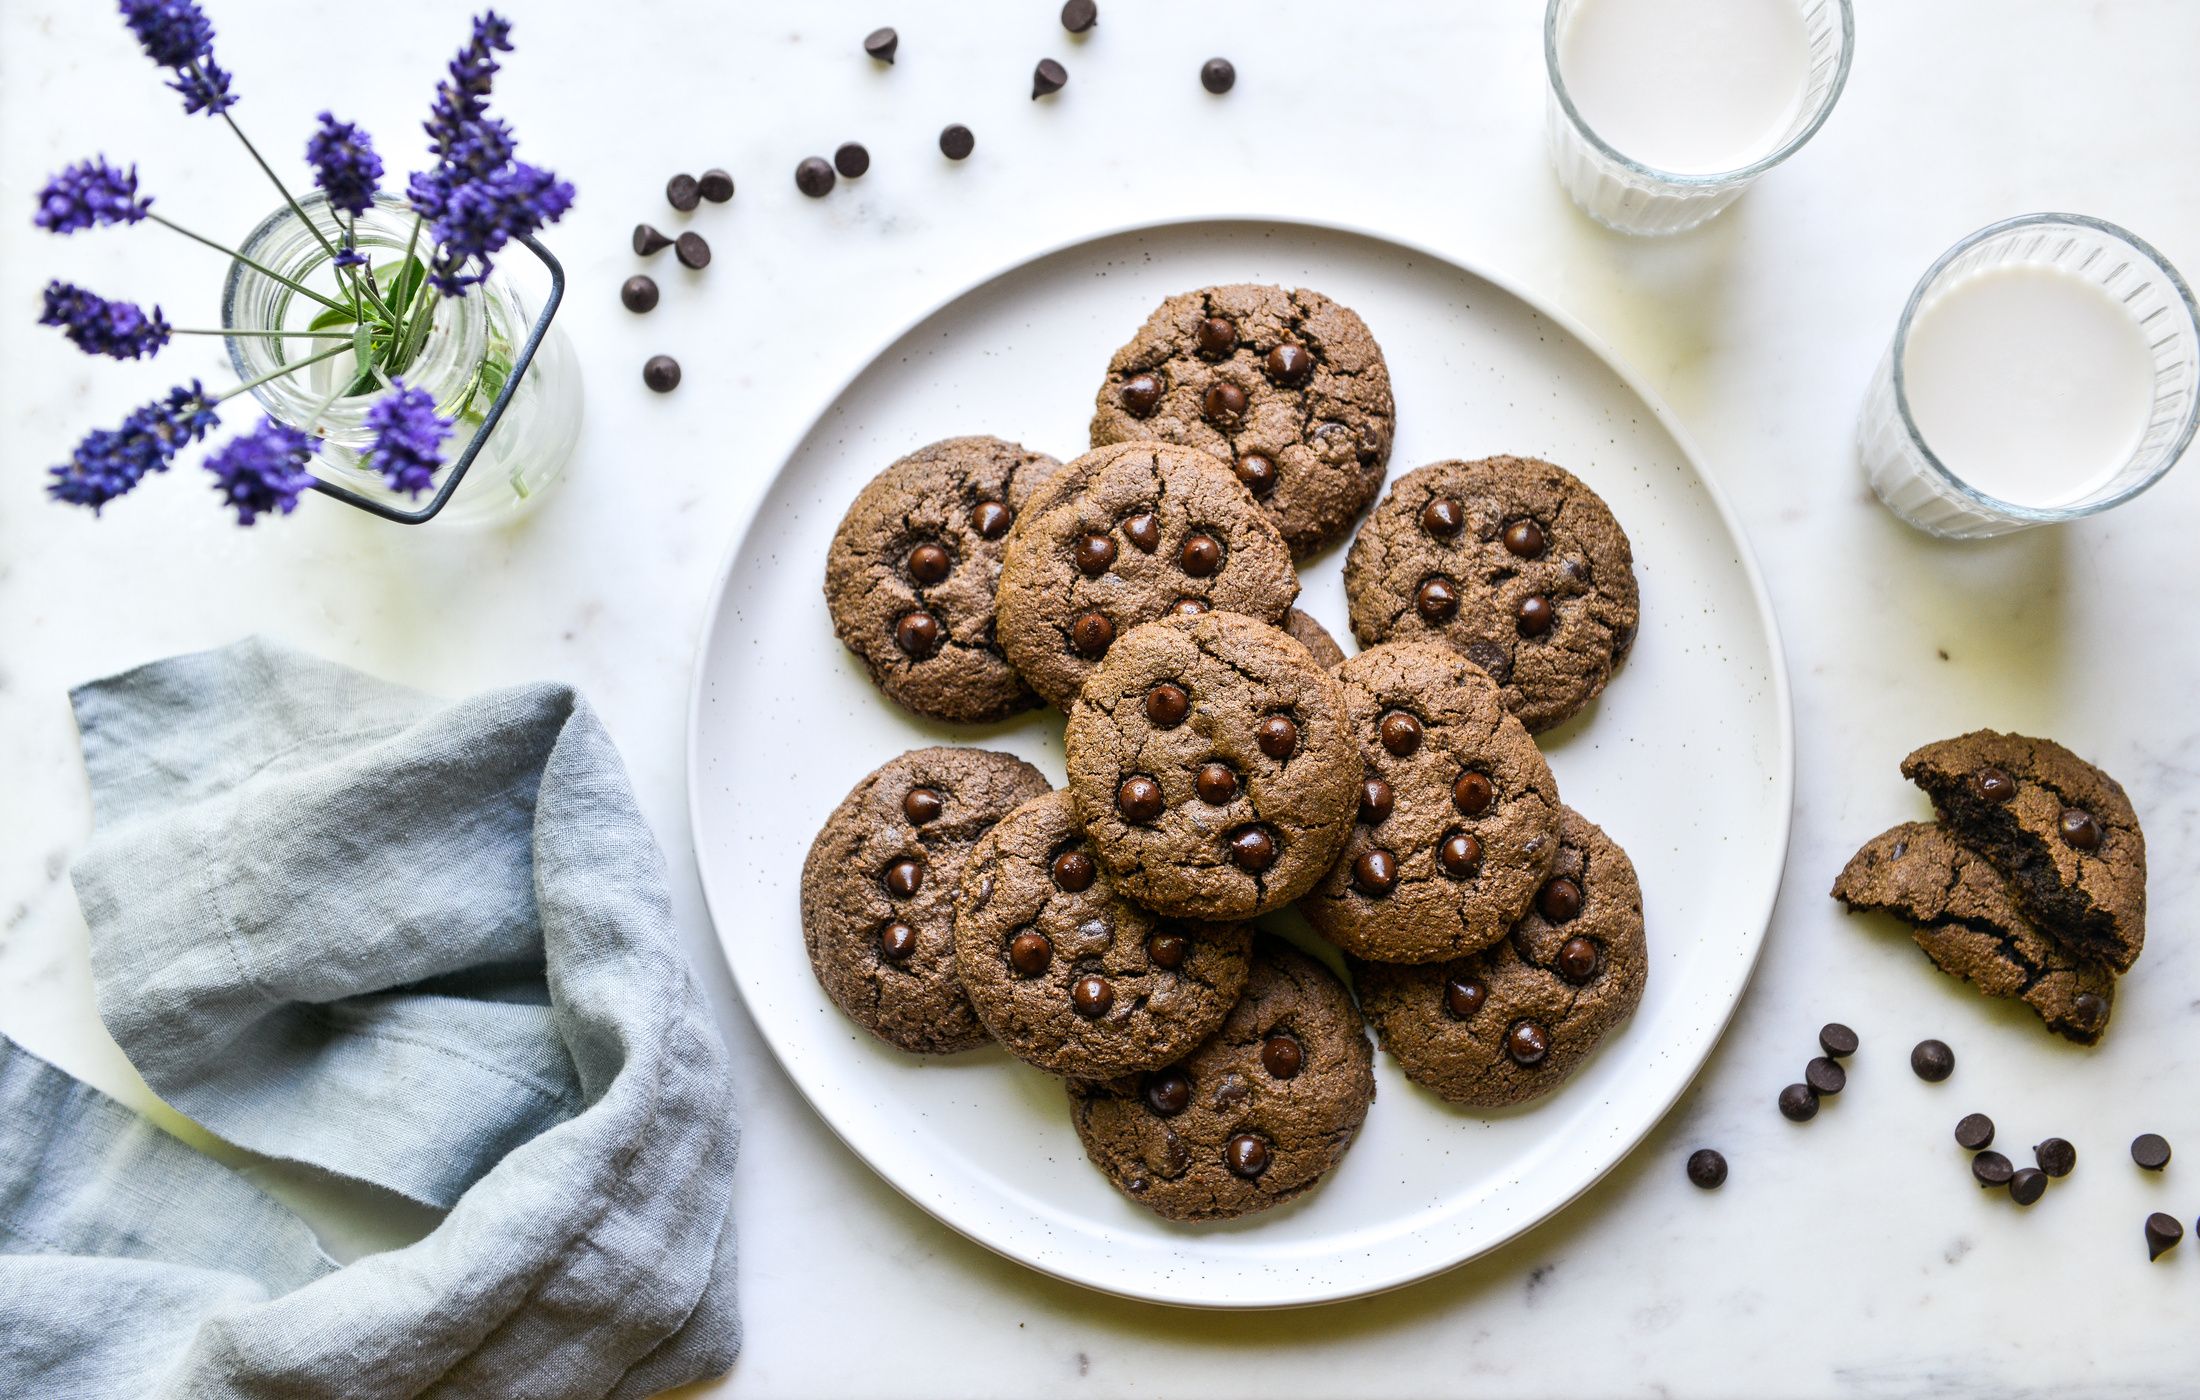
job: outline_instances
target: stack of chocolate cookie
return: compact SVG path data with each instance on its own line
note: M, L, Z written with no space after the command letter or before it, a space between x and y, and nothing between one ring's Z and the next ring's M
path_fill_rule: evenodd
M2145 919L2145 840L2130 800L2116 780L2053 741L1982 730L1919 748L1903 761L1901 772L1931 796L1939 821L1903 823L1868 841L1838 876L1831 893L1851 910L1887 911L1912 925L1915 942L1942 971L1970 981L1986 996L2021 998L2055 1033L2083 1044L2098 1042L2110 1020L2116 979L2133 965L2143 946Z
M833 540L825 587L836 630L888 696L933 720L987 723L1041 702L1067 712L1063 791L1010 755L943 747L904 754L859 783L814 843L802 878L805 934L821 983L848 1015L903 1050L941 1054L991 1039L1028 1064L1063 1078L1087 1155L1131 1198L1175 1220L1237 1217L1303 1193L1343 1157L1375 1094L1365 1015L1409 1077L1456 1104L1496 1108L1548 1093L1637 1005L1646 969L1640 890L1625 853L1567 807L1530 733L1562 723L1599 694L1634 638L1638 605L1627 538L1593 491L1556 465L1517 457L1441 462L1405 475L1358 532L1345 571L1358 657L1298 608L1296 560L1340 540L1380 492L1395 418L1383 356L1358 316L1316 293L1240 284L1171 297L1108 365L1085 454L1066 464L993 437L951 438L893 463L855 501ZM1290 906L1342 953L1360 987L1359 1005L1328 966L1255 925Z

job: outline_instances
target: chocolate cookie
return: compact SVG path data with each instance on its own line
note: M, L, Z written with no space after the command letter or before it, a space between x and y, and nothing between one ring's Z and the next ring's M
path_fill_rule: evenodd
M844 1013L890 1044L917 1053L951 1053L984 1044L988 1037L955 976L953 927L955 888L971 849L994 824L1022 803L1050 790L1040 771L1012 755L968 748L933 747L902 754L865 777L839 805L811 845L802 874L801 907L804 939L817 979Z
M1293 607L1287 612L1281 625L1285 632L1306 647L1318 666L1325 670L1334 668L1345 660L1345 654L1334 638L1323 625L1303 610Z
M868 484L845 514L828 552L825 592L836 633L886 694L918 714L953 722L986 722L1029 708L1037 699L1006 659L995 633L995 592L1006 535L1028 493L1060 465L1052 458L993 437L956 437L919 449L889 466Z
M1348 557L1345 578L1353 631L1364 647L1390 640L1428 639L1445 641L1491 674L1504 691L1507 705L1533 733L1564 721L1599 694L1637 635L1639 605L1629 540L1600 498L1572 474L1546 461L1496 456L1475 462L1445 461L1422 467L1398 479L1357 536Z
M999 637L1009 660L1040 695L1066 711L1097 662L1131 629L1174 612L1233 611L1270 623L1281 621L1297 594L1298 581L1283 539L1224 465L1195 449L1156 443L1134 443L1095 450L1071 462L1031 499L1008 543L1000 580Z
M1936 823L1913 822L1898 826L1870 840L1847 864L1831 890L1849 909L1887 912L1912 925L1916 943L1943 972L1970 981L1987 996L2022 998L2054 1032L2084 1044L2096 1043L2106 1028L2113 1002L2115 974L2105 964L2080 956L2044 934L2022 914L2010 883L1987 861Z
M1280 907L1308 891L1334 861L1351 827L1361 763L1348 729L1344 688L1302 646L1278 630L1235 613L1215 612L1148 623L1125 636L1094 672L1069 718L1065 742L1068 785L1095 849L1129 898L1175 917L1240 920Z
M1236 283L1170 297L1153 313L1131 342L1116 352L1097 396L1090 436L1094 446L1137 440L1161 440L1197 447L1230 464L1274 520L1297 558L1342 537L1380 488L1394 433L1394 406L1386 363L1367 327L1355 313L1312 291Z
M1504 707L1501 693L1486 673L1449 648L1429 642L1392 642L1364 651L1337 669L1364 772L1356 824L1339 860L1298 907L1318 931L1350 955L1384 962L1423 963L1475 953L1505 937L1541 887L1559 851L1560 808L1555 781L1532 737Z
M955 955L959 979L988 1032L1020 1059L1056 1074L1100 1079L1160 1067L1187 1055L1217 1029L1245 987L1253 935L1250 925L1165 921L1123 898L1091 852L1067 792L1052 792L1025 803L987 832L966 863L955 910Z
M1370 1049L1361 1019L1343 985L1326 967L1270 935L1257 939L1247 990L1216 1034L1181 1063L1150 1074L1068 1084L1075 1126L1091 1162L1131 1199L1171 1220L1204 1221L1242 1216L1268 1208L1305 1192L1341 1159L1362 1124L1375 1092Z
M2135 812L2120 784L2053 741L1982 730L1919 748L1903 760L1902 774L1926 791L1955 836L1988 858L2011 882L2020 906L2044 931L2122 973L2142 951L2145 923L2145 842Z
M1586 1058L1606 1034L1630 1017L1641 1000L1648 964L1640 889L1628 856L1599 829L1568 808L1562 811L1560 856L1530 911L1502 941L1481 953L1451 962L1410 966L1352 962L1360 1003L1379 1040L1410 1079L1456 1105L1492 1109L1525 1103L1551 1092Z

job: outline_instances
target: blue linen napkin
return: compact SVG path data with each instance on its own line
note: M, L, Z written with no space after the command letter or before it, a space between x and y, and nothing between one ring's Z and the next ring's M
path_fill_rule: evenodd
M223 1166L0 1036L0 1395L177 1397L642 1396L728 1369L739 1349L729 1192L738 1141L725 1051L679 951L658 853L612 742L583 700L567 687L535 684L445 703L263 641L250 641L84 685L73 696L94 797L95 835L72 873L89 928L100 1015L155 1092L219 1136L258 1152L374 1183L449 1212L424 1240L338 1268L302 1220Z

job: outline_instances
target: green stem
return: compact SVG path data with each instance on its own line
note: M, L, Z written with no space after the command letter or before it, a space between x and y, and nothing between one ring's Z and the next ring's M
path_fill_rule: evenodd
M421 283L397 310L393 325L393 348L403 344L406 318L419 299L419 292L425 288L426 279L424 270ZM402 291L404 270L412 264L416 252L419 235L423 227L424 218L417 210L407 240L405 257L399 265L400 269L398 287Z
M239 384L207 402L216 405L279 378L287 376L313 364L330 359L348 351L349 345L335 347L322 351L304 359L280 366L251 380Z
M359 307L346 306L267 267L226 246L174 223L158 213L146 211L146 218L220 252L330 309L339 311L358 319Z
M300 338L352 340L352 335L346 332L297 330L207 329L183 329L171 328L171 334L181 335L213 336L247 338Z

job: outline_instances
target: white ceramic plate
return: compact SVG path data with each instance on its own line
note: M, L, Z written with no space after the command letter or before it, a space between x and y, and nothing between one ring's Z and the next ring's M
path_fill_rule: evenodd
M698 658L690 726L690 799L700 876L734 977L757 1025L807 1099L855 1153L919 1205L983 1245L1054 1276L1122 1295L1198 1307L1271 1307L1337 1299L1393 1287L1456 1265L1532 1227L1584 1191L1644 1137L1682 1092L1720 1035L1748 980L1773 907L1788 840L1793 764L1790 708L1775 621L1738 525L1669 416L1570 321L1486 274L1377 236L1299 223L1213 219L1148 227L1081 242L1012 268L957 296L883 349L827 406L775 478L725 566ZM1488 1116L1455 1110L1413 1086L1378 1054L1379 1094L1356 1145L1323 1185L1287 1206L1222 1226L1175 1226L1130 1203L1084 1162L1059 1082L994 1050L923 1060L882 1045L839 1015L811 975L798 926L798 874L814 831L864 773L907 748L944 741L1012 750L1061 780L1060 720L1049 711L994 728L956 729L919 722L878 694L833 636L821 591L826 546L843 510L869 478L904 451L951 434L992 433L1068 458L1083 448L1092 401L1109 356L1166 294L1230 280L1308 285L1358 310L1386 351L1399 409L1393 473L1444 457L1537 454L1570 467L1605 497L1635 544L1644 620L1633 654L1599 703L1543 741L1563 796L1630 851L1644 886L1652 964L1642 1008L1558 1093L1531 1108ZM1305 568L1302 603L1350 649L1338 546Z

